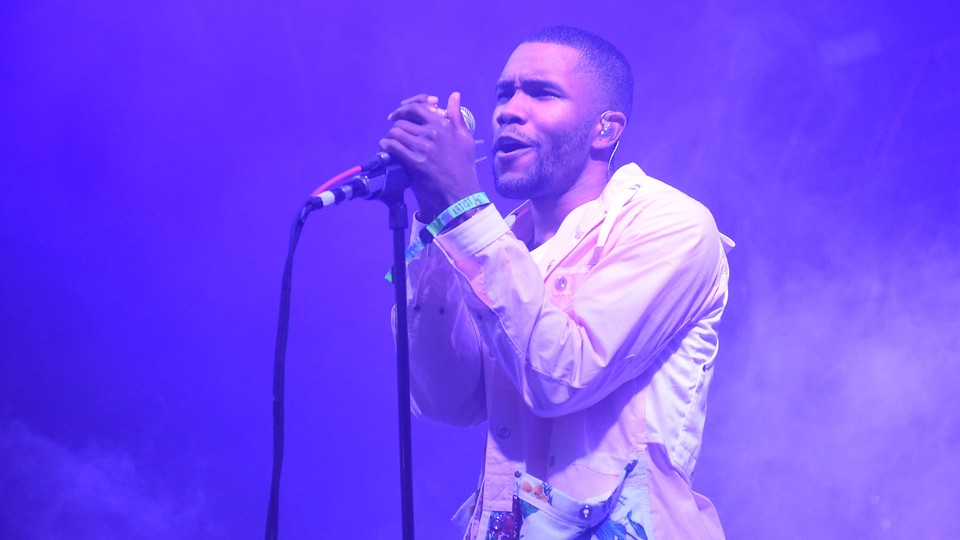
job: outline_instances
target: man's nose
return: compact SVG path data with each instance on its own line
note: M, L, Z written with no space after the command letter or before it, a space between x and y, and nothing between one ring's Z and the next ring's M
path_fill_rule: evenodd
M517 92L508 100L497 107L494 118L496 125L500 126L512 123L517 123L522 124L526 122L527 116L527 112L525 100L521 92Z

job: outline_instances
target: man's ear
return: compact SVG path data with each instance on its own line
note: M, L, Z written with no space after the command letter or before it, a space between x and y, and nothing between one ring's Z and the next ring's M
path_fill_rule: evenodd
M616 145L623 133L626 126L626 117L622 112L609 110L602 113L596 127L596 135L593 142L592 147L597 150L604 150Z

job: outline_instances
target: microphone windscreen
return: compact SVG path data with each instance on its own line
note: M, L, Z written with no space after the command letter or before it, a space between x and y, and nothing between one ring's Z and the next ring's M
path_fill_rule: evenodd
M476 127L476 122L473 114L470 110L463 106L461 106L460 109L465 123L470 132L474 134Z

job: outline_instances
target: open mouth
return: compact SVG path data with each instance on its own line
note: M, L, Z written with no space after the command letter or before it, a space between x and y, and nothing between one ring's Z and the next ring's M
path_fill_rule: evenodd
M507 155L522 151L532 146L530 143L508 135L502 135L496 139L494 149L495 153Z

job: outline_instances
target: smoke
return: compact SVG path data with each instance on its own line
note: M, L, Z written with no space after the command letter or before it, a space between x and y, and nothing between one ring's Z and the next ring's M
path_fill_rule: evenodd
M133 539L208 538L218 536L217 526L209 521L206 497L200 489L179 489L145 473L129 453L92 443L76 451L34 432L22 422L6 420L0 426L0 537L28 540L62 539Z

